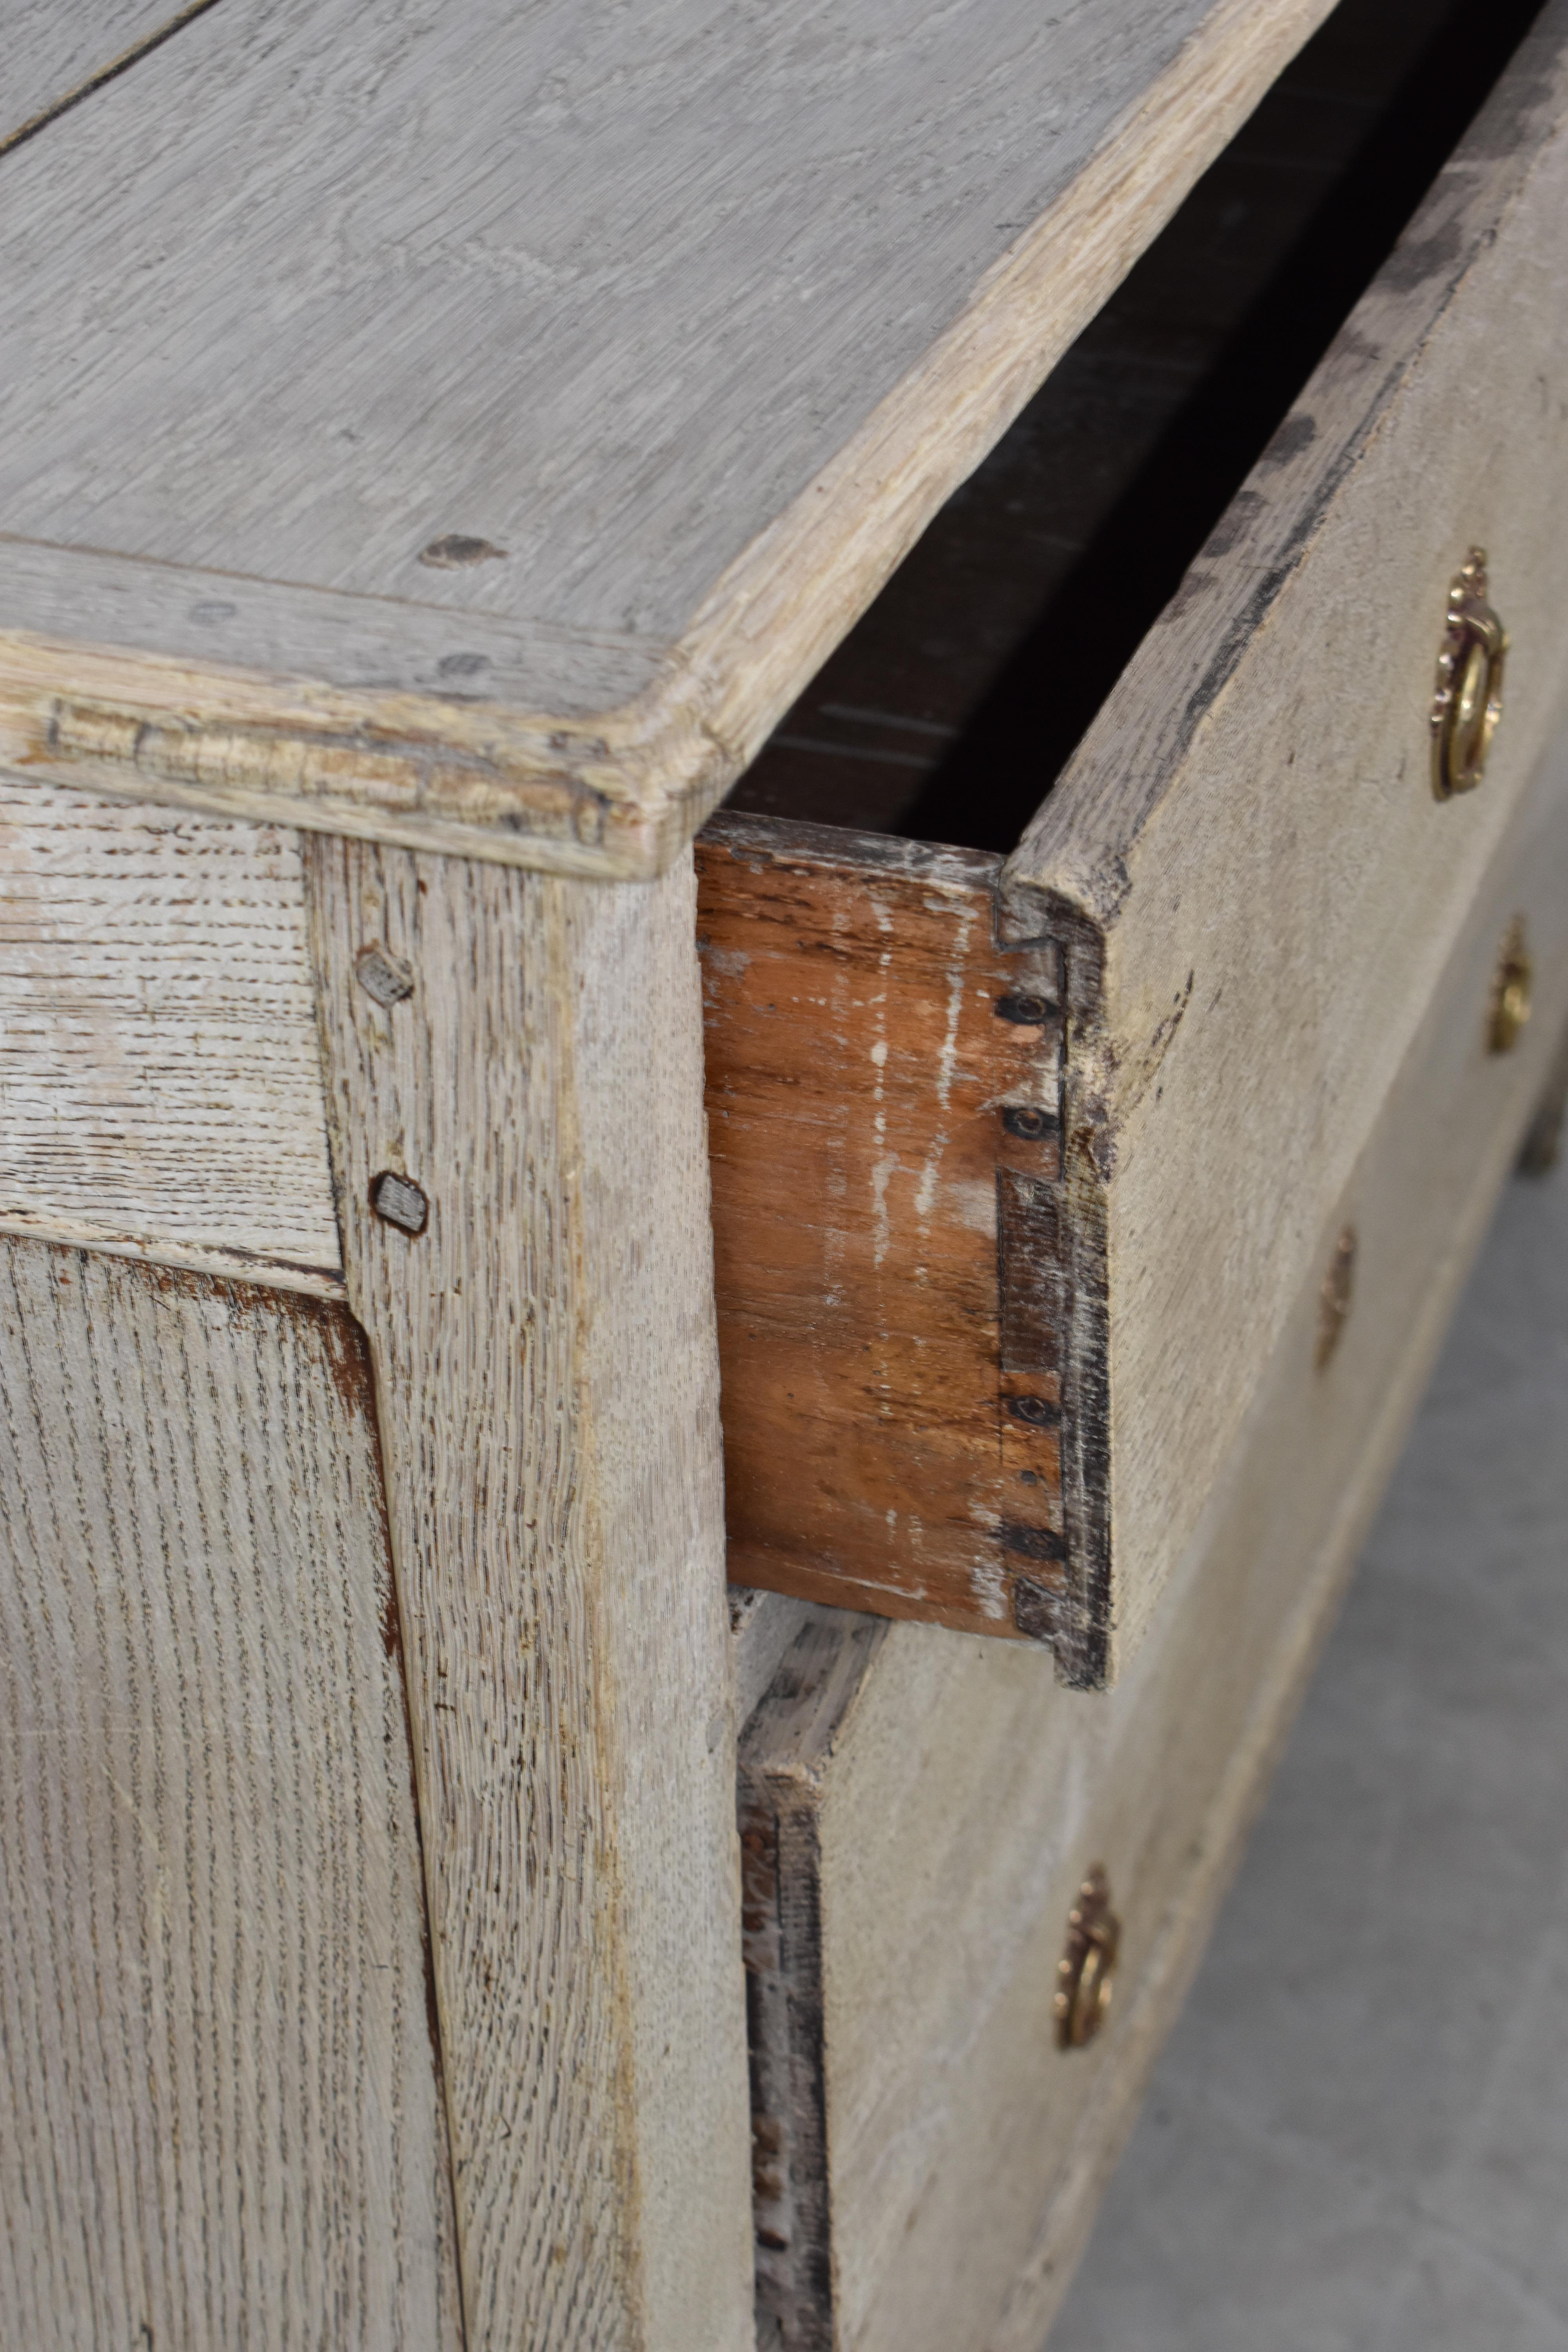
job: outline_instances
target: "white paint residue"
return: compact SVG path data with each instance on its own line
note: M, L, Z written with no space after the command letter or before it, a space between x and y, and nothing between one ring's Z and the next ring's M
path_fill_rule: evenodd
M994 1236L996 1226L996 1196L994 1181L988 1179L949 1180L945 1192L948 1213L960 1223L971 1230L991 1237Z
M1005 1620L1007 1613L1007 1591L1006 1580L1000 1562L981 1559L970 1569L971 1593L982 1615L994 1620Z
M935 1201L937 1181L942 1154L949 1139L946 1130L939 1130L934 1134L927 1153L914 1197L917 1214L922 1221L928 1218Z
M946 1029L937 1066L937 1094L942 1110L947 1110L956 1066L956 1045L963 997L965 956L975 917L972 909L962 918L949 974ZM950 1138L945 1128L935 1130L925 1159L914 1198L917 1213L922 1221L929 1217L934 1205L942 1157Z
M956 1062L956 1043L962 1007L964 973L963 968L970 935L976 917L971 912L965 914L960 927L953 961L949 976L949 992L946 1030L938 1065L938 1098L943 1109L947 1108Z
M855 1002L846 962L836 957L827 969L826 992L815 1000L823 1009L832 1042L847 1053L850 1031L859 1026L849 1018ZM850 1173L846 1154L851 1115L850 1098L847 1090L839 1117L830 1121L825 1188L830 1202L838 1205L847 1201L850 1190ZM824 1223L821 1229L825 1286L829 1294L842 1296L840 1282L847 1250L842 1209ZM834 940L842 940L848 927L848 916L841 897L836 896L832 926Z
M886 1258L890 1238L890 1221L887 1195L891 1175L899 1164L898 1154L886 1151L887 1122L883 1074L888 1057L889 1047L885 1034L886 996L874 1000L879 1034L868 1052L877 1074L873 1090L874 1128L879 1151L872 1170L873 1228L873 1265L879 1269ZM889 954L883 954L883 964L891 960Z
M873 1255L875 1265L879 1268L886 1256L890 1238L890 1223L887 1194L891 1175L900 1164L898 1153L879 1154L872 1171L873 1211L875 1230ZM879 1113L876 1123L879 1139L885 1132L885 1115Z

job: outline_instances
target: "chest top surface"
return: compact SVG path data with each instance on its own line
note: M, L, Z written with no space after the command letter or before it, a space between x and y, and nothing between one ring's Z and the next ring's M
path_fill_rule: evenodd
M1324 0L912 0L794 9L678 0L634 12L609 0L225 0L194 12L100 4L104 56L179 17L178 30L0 155L8 226L0 328L10 361L0 399L0 758L105 774L108 764L210 806L300 801L296 821L331 823L337 799L358 800L356 829L419 835L422 818L468 830L479 855L605 875L656 871L725 790L779 713L1321 16ZM7 0L20 33L43 21L30 0ZM4 134L37 108L18 82ZM368 782L339 752L374 751ZM42 74L45 103L74 56Z

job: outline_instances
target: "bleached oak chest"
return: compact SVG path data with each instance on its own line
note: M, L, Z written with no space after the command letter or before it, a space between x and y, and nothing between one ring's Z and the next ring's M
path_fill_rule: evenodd
M1468 1260L1568 1020L1568 11L1500 10L1454 74L1453 21L1368 1L1167 0L823 12L327 0L49 9L12 0L0 113L0 2338L36 2347L314 2345L542 2351L1037 2347Z

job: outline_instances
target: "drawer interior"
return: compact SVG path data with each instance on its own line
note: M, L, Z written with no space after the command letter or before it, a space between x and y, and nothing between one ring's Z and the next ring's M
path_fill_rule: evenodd
M785 716L725 803L730 810L1005 853L1011 849L1128 660L1171 597L1539 10L1538 0L1508 0L1486 13L1420 0L1342 0L975 473L946 503L879 596Z
M955 493L778 728L697 844L731 1580L805 1598L1050 1644L1070 1681L1106 1680L1111 1626L1105 1238L1068 1165L1067 1047L1076 1016L1060 940L1013 936L995 918L1002 864L1201 549L1223 552L1226 513L1263 451L1288 459L1291 404L1393 247L1537 11L1507 0L1484 20L1422 0L1343 0L973 477Z

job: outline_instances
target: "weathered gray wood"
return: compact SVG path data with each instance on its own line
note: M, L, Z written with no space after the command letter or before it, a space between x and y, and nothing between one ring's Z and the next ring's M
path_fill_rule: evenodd
M1340 1193L1555 719L1568 667L1568 543L1557 519L1568 477L1560 390L1568 370L1568 7L1552 0L1384 271L1355 311L1025 836L1004 880L1017 936L1054 931L1068 946L1069 1192L1085 1253L1078 1305L1098 1294L1107 1332L1079 1349L1100 1384L1068 1418L1099 1448L1093 1477L1105 1496L1102 1639L1130 1652L1191 1531ZM1489 550L1491 593L1512 635L1504 719L1480 789L1439 805L1430 786L1428 721L1449 582L1473 542Z
M129 64L148 43L166 34L213 0L85 0L63 7L58 0L7 0L0 16L0 39L4 45L4 66L0 77L0 153L100 77Z
M0 334L17 355L0 407L0 503L25 581L0 600L0 749L8 759L226 811L274 815L290 800L298 822L577 872L649 873L668 860L952 487L983 454L1326 9L1326 0L1074 0L1045 16L1025 0L957 12L932 0L889 13L876 0L805 19L686 0L636 26L605 0L481 1L425 19L391 0L288 0L261 13L220 5L3 165L13 273L0 298ZM264 665L247 618L260 603L282 664ZM339 616L313 645L292 589Z
M780 1661L813 1612L813 1605L778 1593L731 1584L729 1589L730 1633L736 1727L742 1727L773 1679Z
M744 2044L713 1320L690 866L642 892L606 892L491 866L317 839L307 852L349 1292L375 1362L394 1556L399 1575L451 2123L469 2352L737 2351L750 2335Z
M1568 738L1542 772L1482 887L1366 1146L1313 1242L1312 1260L1237 1440L1137 1655L1108 1697L1055 1687L1038 1658L1007 1645L815 1612L741 1744L749 1947L759 1993L754 2037L766 2104L758 2126L761 2307L782 2321L784 2346L842 2352L1038 2352L1156 2051L1174 2015L1239 1844L1552 1057L1568 996ZM1103 1862L1125 1932L1114 2000L1102 2038L1082 2052L1055 2047L1050 2002L1069 1908L1087 1868ZM1535 964L1536 1014L1512 1053L1490 1050L1489 1007L1500 943L1521 916ZM1320 1275L1348 1223L1358 1235L1351 1311L1329 1362L1319 1364ZM826 2176L790 2174L814 2137Z
M0 1228L341 1297L341 1254L331 1181L298 833L106 800L0 774Z
M445 2120L430 2028L421 1860L369 1381L362 1340L342 1307L31 1242L0 1244L0 2341L20 2352L210 2352L220 2345L436 2352L460 2345Z

